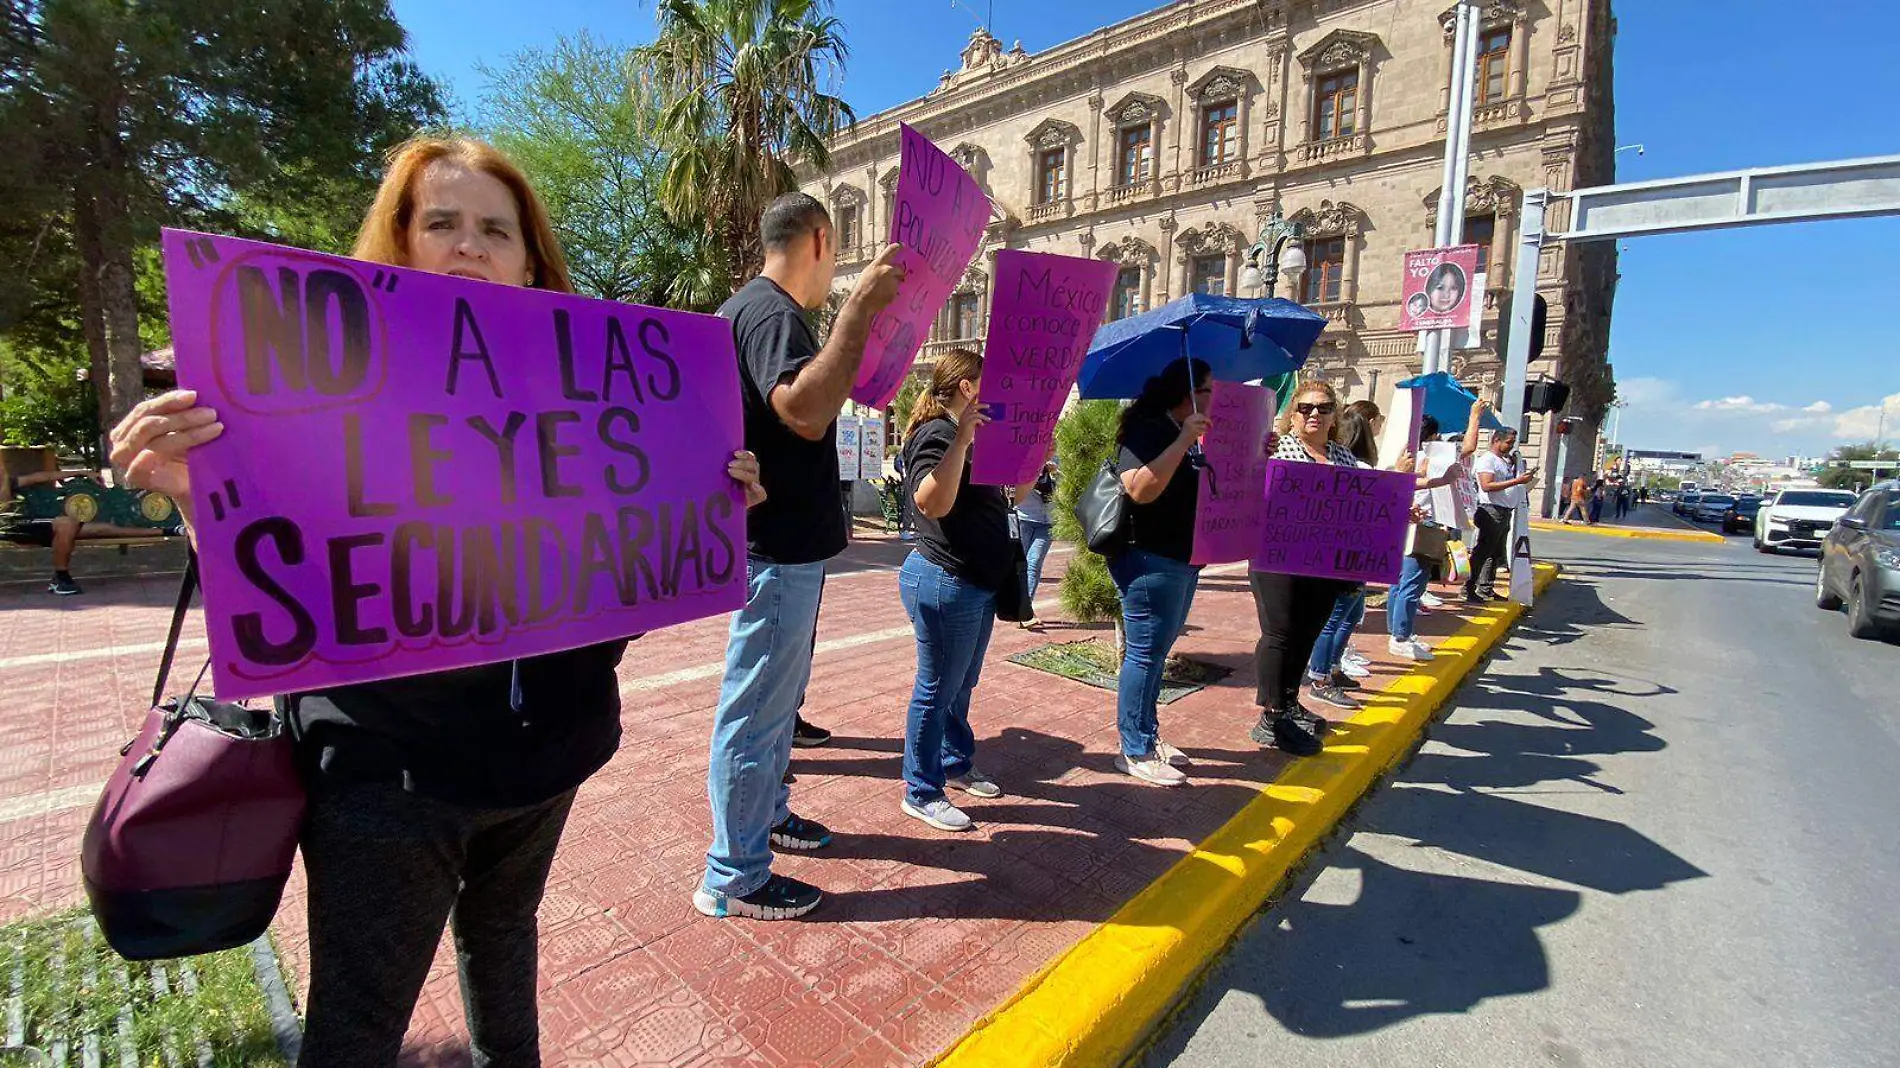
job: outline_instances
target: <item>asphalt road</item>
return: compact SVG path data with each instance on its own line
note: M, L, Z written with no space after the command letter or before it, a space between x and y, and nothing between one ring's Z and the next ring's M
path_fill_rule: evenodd
M1451 1068L1746 1066L1845 1068L1900 1065L1900 646L1850 640L1843 617L1813 607L1813 556L1761 557L1740 537L1719 546L1556 533L1537 536L1537 553L1564 562L1567 572L1396 779L1373 794L1279 904L1259 916L1147 1054L1147 1066L1445 1066Z

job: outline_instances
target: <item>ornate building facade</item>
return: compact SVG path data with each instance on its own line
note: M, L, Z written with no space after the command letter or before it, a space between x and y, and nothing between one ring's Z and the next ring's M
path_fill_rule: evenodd
M1301 225L1307 267L1279 279L1275 293L1299 301L1329 319L1304 372L1385 406L1395 383L1420 369L1416 334L1398 331L1403 254L1433 244L1451 86L1449 0L1179 0L1032 56L979 30L930 94L865 119L835 140L828 174L801 174L805 189L830 207L839 237L840 285L847 285L888 234L901 121L916 127L956 158L990 194L996 206L982 250L936 325L923 359L954 345L982 345L995 250L1007 247L1110 259L1121 266L1110 317L1151 309L1190 291L1240 293L1245 254L1264 221L1277 213ZM1503 372L1501 322L1518 253L1516 223L1525 188L1564 190L1614 181L1611 0L1489 0L1484 4L1464 242L1482 245L1480 270L1487 274L1484 324L1450 360L1459 379L1498 400ZM1567 453L1581 471L1614 389L1606 352L1616 275L1614 244L1545 248L1537 283L1550 308L1544 355L1530 370L1571 384L1569 414L1581 418ZM1534 461L1549 452L1553 419L1535 418L1524 450ZM1564 225L1560 204L1549 225Z

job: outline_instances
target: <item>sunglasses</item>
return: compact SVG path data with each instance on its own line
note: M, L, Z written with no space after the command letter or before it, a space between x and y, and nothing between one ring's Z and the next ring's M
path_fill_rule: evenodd
M1328 402L1326 403L1300 403L1295 406L1295 410L1302 416L1321 415L1334 415L1336 408L1335 404Z

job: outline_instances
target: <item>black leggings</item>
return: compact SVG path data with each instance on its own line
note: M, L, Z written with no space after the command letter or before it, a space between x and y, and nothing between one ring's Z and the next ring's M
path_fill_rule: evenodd
M1352 584L1335 580L1250 571L1250 581L1261 633L1256 649L1257 685L1256 703L1264 709L1278 710L1297 705L1299 689L1315 644L1325 627L1340 594L1352 588Z
M537 1068L540 1064L537 1011L537 909L574 795L572 790L539 805L510 809L468 808L406 793L397 783L319 784L313 789L301 843L308 880L311 983L299 1068L394 1068L407 1027L446 925L451 922L475 1068Z

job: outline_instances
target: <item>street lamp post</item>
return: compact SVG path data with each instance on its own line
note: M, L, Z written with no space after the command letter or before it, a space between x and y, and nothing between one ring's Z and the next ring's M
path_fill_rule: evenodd
M1263 223L1258 240L1244 253L1247 265L1239 280L1243 289L1263 289L1266 296L1272 297L1280 271L1298 272L1305 269L1306 263L1304 251L1298 242L1303 233L1300 224L1285 220L1277 210Z

